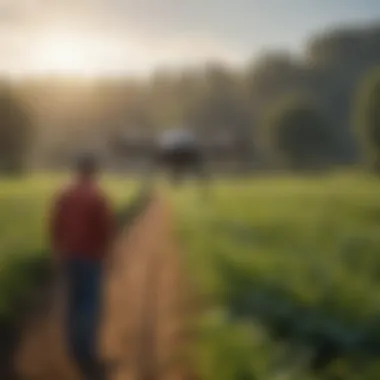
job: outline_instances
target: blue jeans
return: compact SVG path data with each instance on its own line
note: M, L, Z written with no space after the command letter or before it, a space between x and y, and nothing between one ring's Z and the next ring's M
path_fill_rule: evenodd
M104 370L97 355L97 341L100 321L103 271L101 262L78 259L73 259L66 262L66 269L68 306L66 318L67 338L70 353L86 380L104 380Z

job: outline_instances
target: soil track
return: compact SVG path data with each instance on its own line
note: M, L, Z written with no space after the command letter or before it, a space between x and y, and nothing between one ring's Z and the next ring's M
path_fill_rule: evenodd
M112 380L124 380L189 379L189 373L183 354L187 344L187 337L184 320L186 307L185 287L178 251L173 234L170 207L162 198L156 197L127 233L121 235L115 247L113 264L109 271L104 294L104 321L100 335L100 349L102 354L113 366ZM27 328L16 358L16 367L22 380L74 380L79 379L72 364L67 358L62 331L62 296L57 295L49 314L38 318Z

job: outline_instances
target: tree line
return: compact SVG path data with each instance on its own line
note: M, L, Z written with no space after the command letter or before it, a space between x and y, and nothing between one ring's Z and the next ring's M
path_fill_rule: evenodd
M87 80L76 78L44 78L25 80L11 83L4 81L0 84L0 133L1 149L0 170L7 172L22 172L32 160L41 165L57 162L81 147L91 145L105 146L110 141L126 134L132 138L148 138L166 128L183 124L193 128L203 141L211 142L224 138L233 144L242 164L256 162L260 166L296 170L324 168L333 165L346 165L363 163L380 172L380 26L372 25L365 28L348 28L329 31L310 39L301 57L296 57L285 51L268 52L241 69L234 69L218 63L180 70L158 70L147 79L127 78Z

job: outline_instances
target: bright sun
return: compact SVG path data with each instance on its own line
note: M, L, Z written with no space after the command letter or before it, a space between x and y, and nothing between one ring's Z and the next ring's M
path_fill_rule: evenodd
M42 62L46 67L54 70L63 71L68 71L85 70L87 65L85 57L83 53L72 41L60 41L54 46L47 46L44 55L42 55Z
M32 57L33 70L43 73L74 74L89 75L96 74L102 70L101 63L101 53L91 40L87 41L76 36L70 36L71 35L50 35L49 37L41 39L34 47Z

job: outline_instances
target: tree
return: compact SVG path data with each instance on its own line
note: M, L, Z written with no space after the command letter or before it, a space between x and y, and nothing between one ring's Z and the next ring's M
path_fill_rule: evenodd
M253 102L260 108L279 96L281 97L289 91L298 88L302 89L308 85L308 73L305 67L288 53L280 51L274 51L267 53L254 62L247 70L246 79L249 95Z
M15 94L10 85L2 83L0 86L0 171L9 174L16 174L24 171L30 154L32 134L32 124L25 104Z
M302 96L295 95L286 98L282 100L270 110L270 114L266 119L266 123L265 127L268 132L269 142L269 146L272 152L275 156L279 156L285 163L293 169L309 169L324 166L329 159L332 149L332 136L330 128L324 119L316 104L313 101Z
M366 160L371 167L378 172L380 172L380 69L378 68L369 72L360 83L357 98L355 113L355 124L360 143L361 143Z
M240 163L241 169L246 170L252 167L254 150L253 143L253 126L251 114L247 101L237 74L222 65L213 64L207 66L204 72L204 81L203 92L199 93L197 100L193 102L188 118L189 122L198 130L199 135L206 140L216 140L225 134L231 138L230 144L235 147Z

